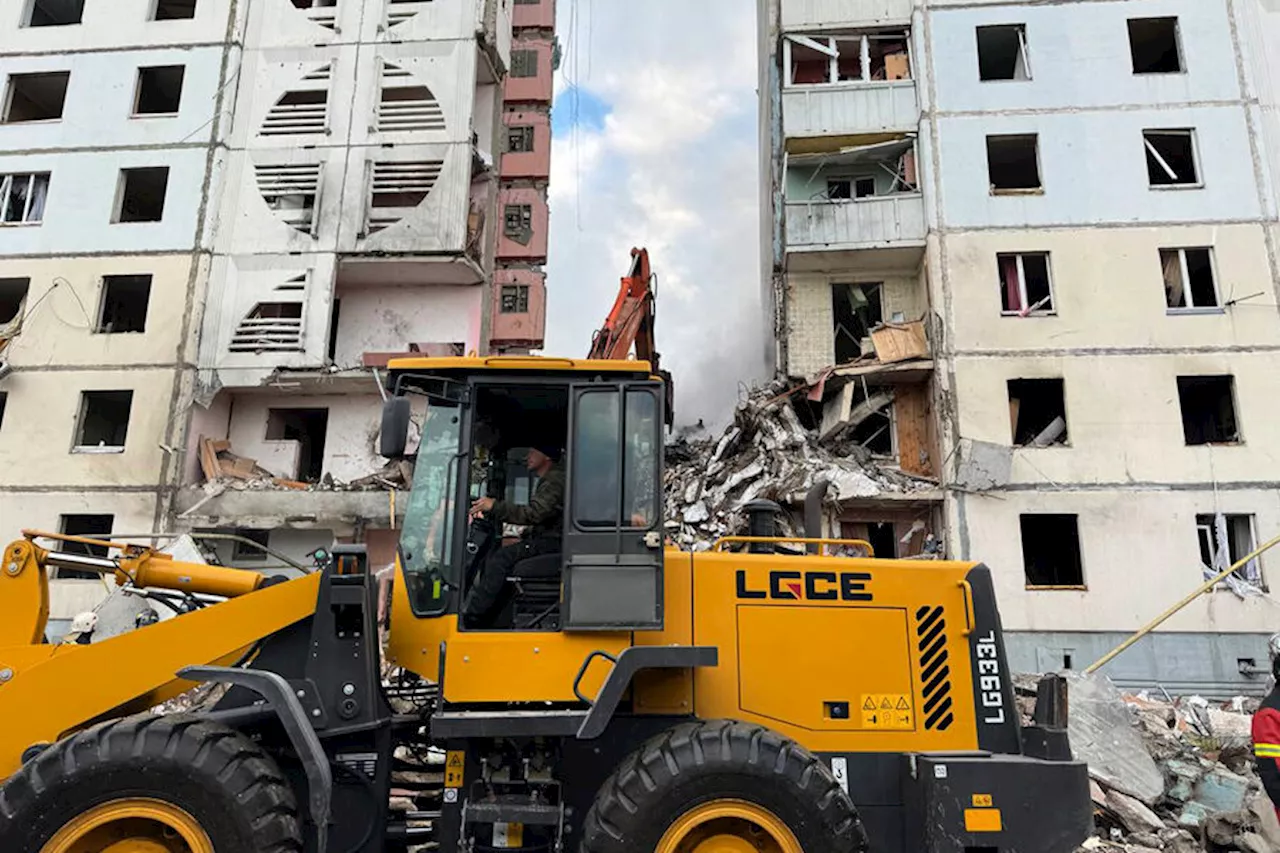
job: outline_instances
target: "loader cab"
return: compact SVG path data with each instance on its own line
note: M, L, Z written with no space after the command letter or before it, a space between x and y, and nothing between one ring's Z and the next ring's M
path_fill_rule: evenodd
M625 631L662 627L661 468L664 393L662 383L651 379L647 363L496 357L411 359L392 362L382 428L382 455L408 460L413 466L412 486L405 511L398 556L408 605L419 620L455 616L462 631ZM523 531L488 517L470 519L468 509L484 496L516 506L528 504L538 488L539 476L525 464L531 448L554 448L553 462L564 474L565 495L558 543L510 566L496 606L479 618L460 618L465 598L495 550L519 543Z

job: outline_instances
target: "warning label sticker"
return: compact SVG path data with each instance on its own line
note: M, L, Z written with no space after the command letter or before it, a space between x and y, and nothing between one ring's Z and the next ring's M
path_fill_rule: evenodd
M460 751L447 751L444 784L446 788L461 788L464 779L465 753Z
M910 730L914 728L914 710L909 694L866 694L861 705L862 728L885 730Z

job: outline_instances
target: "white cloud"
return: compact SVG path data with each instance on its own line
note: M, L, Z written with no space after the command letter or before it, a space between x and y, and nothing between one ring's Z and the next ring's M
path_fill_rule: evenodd
M678 421L718 420L728 415L740 382L757 379L762 369L757 175L754 4L748 0L651 1L643 4L561 0L559 34L565 50L559 90L575 85L607 103L610 111L601 126L558 134L553 147L547 353L585 354L592 335L611 305L632 246L648 247L659 279L657 335L664 368L675 373Z

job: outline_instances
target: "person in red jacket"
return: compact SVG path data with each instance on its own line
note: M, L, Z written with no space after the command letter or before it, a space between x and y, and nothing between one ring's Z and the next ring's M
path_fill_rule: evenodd
M1280 820L1280 656L1272 656L1272 669L1276 682L1253 717L1251 734L1257 769L1264 787Z

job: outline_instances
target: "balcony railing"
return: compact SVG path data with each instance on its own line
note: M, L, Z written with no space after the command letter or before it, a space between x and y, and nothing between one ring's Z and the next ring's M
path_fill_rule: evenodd
M782 0L782 26L784 30L811 28L826 28L845 25L864 25L874 23L911 20L914 0L860 0L854 3L847 0Z
M903 80L790 87L784 90L782 97L784 132L787 137L799 137L858 134L913 130L918 127L920 112L914 80Z
M787 202L786 207L786 238L788 251L854 250L923 245L927 233L922 196L914 193L835 201Z

